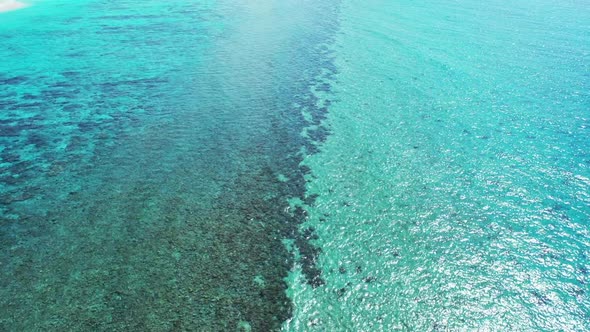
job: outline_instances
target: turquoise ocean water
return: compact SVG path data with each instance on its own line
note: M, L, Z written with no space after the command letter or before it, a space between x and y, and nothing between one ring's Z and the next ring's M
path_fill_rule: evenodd
M28 8L0 15L0 331L353 331L590 331L590 6L585 1L459 1L307 0L103 1L38 0Z

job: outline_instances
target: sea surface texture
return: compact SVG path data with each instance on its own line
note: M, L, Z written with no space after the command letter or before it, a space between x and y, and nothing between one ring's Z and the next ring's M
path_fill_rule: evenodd
M344 1L340 13L341 28L334 46L338 75L331 91L337 101L330 106L327 124L331 133L320 152L303 161L313 171L307 178L308 194L319 194L314 206L308 208L306 227L315 227L325 285L315 289L299 285L297 273L291 275L291 295L295 303L295 317L287 326L294 331L590 331L590 4L586 1L468 1L359 1Z
M170 0L166 1L36 0L24 9L0 14L0 331L590 331L590 5L584 0L553 1L397 0Z
M289 197L305 198L304 168L299 167L305 146L314 147L314 141L301 135L304 127L327 111L317 106L311 87L332 70L328 46L336 26L336 2L266 1L39 1L28 8L0 15L0 174L0 331L277 331L292 312L285 279L294 261L285 240L301 251L309 283L319 283L318 271L312 264L316 250L298 230L303 214L289 210ZM305 120L303 113L314 115Z

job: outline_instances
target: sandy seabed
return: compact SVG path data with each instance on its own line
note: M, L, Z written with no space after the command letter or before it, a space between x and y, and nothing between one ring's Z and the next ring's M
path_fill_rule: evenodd
M19 9L23 8L27 6L27 4L20 2L12 0L0 0L0 13Z

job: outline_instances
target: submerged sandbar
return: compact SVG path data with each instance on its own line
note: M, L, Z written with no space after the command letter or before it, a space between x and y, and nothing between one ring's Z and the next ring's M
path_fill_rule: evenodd
M19 9L29 6L26 4L18 1L12 0L0 0L0 13Z

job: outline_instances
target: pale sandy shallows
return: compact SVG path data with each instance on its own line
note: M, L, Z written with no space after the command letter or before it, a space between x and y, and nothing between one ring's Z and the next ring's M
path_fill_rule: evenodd
M19 9L26 7L27 5L24 3L13 0L0 0L0 13L3 12Z

